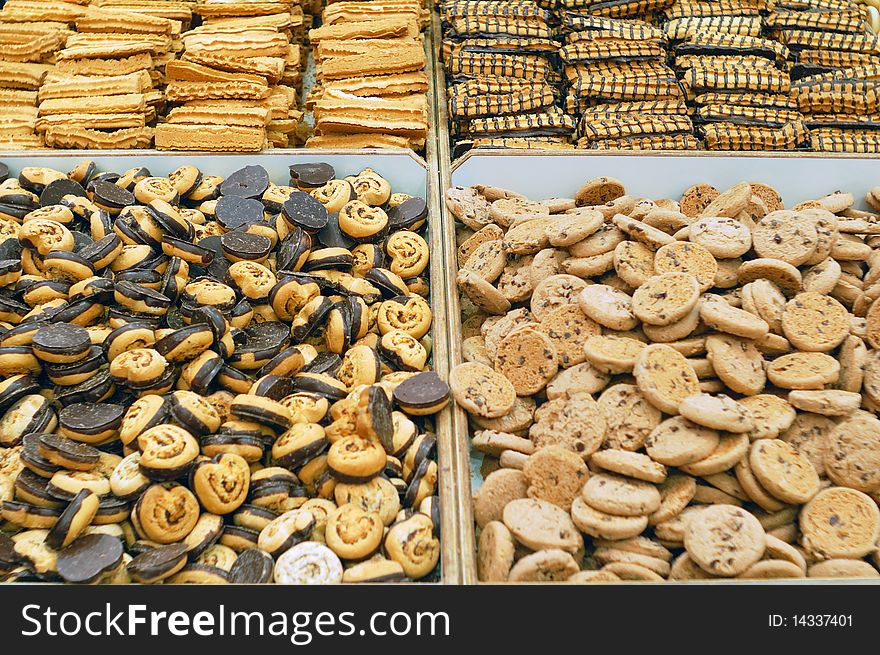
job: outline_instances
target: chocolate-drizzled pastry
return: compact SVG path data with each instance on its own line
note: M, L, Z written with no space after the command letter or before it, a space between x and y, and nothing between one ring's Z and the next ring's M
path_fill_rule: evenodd
M327 209L317 200L307 193L303 192L293 192L283 206L281 214L290 225L298 227L307 232L317 233L327 225L329 219Z
M87 402L77 402L66 405L59 414L58 419L60 432L64 435L73 440L89 444L102 443L116 434L121 424L126 408L121 405L109 403Z
M237 196L247 198L258 198L265 192L269 184L269 177L267 172L263 167L258 165L254 166L247 166L229 175L220 185L220 193L224 196Z
M86 329L80 326L60 323L42 326L34 335L31 345L35 353L41 360L53 363L70 363L82 358L89 350L91 346L89 335Z
M23 437L28 434L54 430L57 424L56 414L50 403L44 396L37 394L31 394L22 397L11 405L0 418L0 447L13 447L19 445Z
M124 550L122 542L118 538L105 534L89 534L81 537L59 552L57 562L58 573L64 581L76 584L93 584L98 582L105 576L116 570L122 562Z
M57 550L70 545L91 523L99 508L99 499L97 495L88 489L83 489L76 494L60 515L46 537L46 543Z
M171 576L184 567L187 561L187 550L185 545L181 543L175 543L154 548L135 557L126 567L129 574L136 582L147 584L155 583Z
M291 184L296 184L301 190L310 190L323 186L336 177L335 169L330 165L322 162L314 163L294 164L289 166Z
M241 552L229 572L228 577L230 583L237 584L261 584L271 582L273 578L274 560L270 555L257 548L250 548Z

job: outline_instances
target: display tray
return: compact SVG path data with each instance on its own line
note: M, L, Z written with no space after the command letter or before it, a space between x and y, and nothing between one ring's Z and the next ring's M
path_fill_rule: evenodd
M20 153L0 153L0 161L9 166L11 175L16 175L24 166L44 166L67 172L83 159L93 160L99 171L122 171L138 166L147 166L155 175L164 175L184 164L195 165L204 171L219 175L227 175L247 165L262 165L274 182L285 181L289 176L288 166L297 163L327 162L335 168L338 177L353 175L368 167L373 168L390 182L392 190L425 197L429 208L428 233L427 240L432 254L429 266L431 282L431 305L434 322L431 333L433 342L431 359L434 370L445 380L448 376L449 357L447 303L444 281L446 277L439 192L434 164L429 165L410 150L367 150L357 154L337 151L299 150L298 151L223 155L190 153L78 151L74 152L43 151L24 155ZM441 581L448 585L462 582L459 527L460 522L456 508L457 498L451 408L447 407L434 417L437 441L438 493L441 499ZM432 149L430 160L437 161Z
M572 197L584 182L597 176L611 176L621 181L638 196L678 198L685 189L696 183L705 182L724 189L743 181L763 182L777 188L787 206L839 190L849 191L855 195L857 208L865 209L864 194L873 187L880 185L880 159L842 155L781 153L742 154L732 153L629 153L547 152L540 154L527 150L471 151L455 162L450 162L448 141L439 143L441 189L444 219L446 271L453 272L458 269L455 244L455 220L445 208L445 191L452 186L493 185L513 190L535 200L557 197ZM459 494L461 568L464 584L477 584L476 541L470 492L482 484L480 467L483 455L471 449L467 413L456 405L452 413L455 471ZM462 328L460 298L453 275L446 275L447 310L451 367L462 362ZM777 581L725 580L723 584L773 584ZM785 580L785 584L828 584L829 581L807 580ZM864 580L865 585L880 581Z

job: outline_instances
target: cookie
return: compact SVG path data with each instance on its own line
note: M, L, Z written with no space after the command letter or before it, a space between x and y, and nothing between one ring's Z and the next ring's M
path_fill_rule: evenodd
M509 502L505 507L503 513L503 522L519 542L531 550L558 549L573 554L579 552L583 547L583 540L568 513L549 502L533 499L519 499Z
M749 446L749 440L746 434L726 434L722 435L718 445L712 453L704 459L682 466L681 470L692 475L703 476L722 472L731 469L747 453Z
M530 308L534 316L538 321L542 321L555 309L572 303L577 300L578 294L588 285L585 281L572 275L560 274L548 277L535 286L531 299Z
M739 399L739 404L747 409L753 422L753 428L748 432L751 440L777 437L791 426L797 415L792 405L778 396L770 394L760 394L753 396L749 396Z
M684 398L699 393L699 382L696 374L686 358L669 346L661 344L652 344L642 349L638 356L633 371L639 389L654 406L667 413L674 414L678 412L678 406Z
M574 393L578 391L584 391L591 394L602 392L608 384L610 378L609 374L601 372L588 362L583 362L558 372L556 376L548 383L545 391L548 399L552 400L568 393Z
M539 449L527 458L522 469L528 481L528 497L548 501L569 512L573 498L577 497L589 476L589 472L582 458L570 450L561 445L551 445Z
M843 487L834 487L820 492L800 511L799 522L801 534L801 543L810 555L818 559L832 559L837 558L858 559L873 551L880 531L880 511L870 497L856 490Z
M803 570L793 563L785 560L775 559L764 559L752 565L745 571L736 577L746 579L794 579L806 577Z
M710 254L719 259L732 259L745 254L751 249L752 243L751 232L747 226L734 218L714 217L707 217L698 219L688 227L688 237L690 241L705 248Z
M691 501L696 493L697 485L694 478L686 475L675 474L668 477L659 487L661 502L659 508L648 517L649 525L655 525L670 521L682 513Z
M795 447L809 459L820 477L826 478L825 459L829 441L828 437L836 425L833 420L817 414L807 413L799 413L787 430L778 437Z
M699 425L717 430L737 433L750 432L754 426L752 418L746 408L726 395L719 395L715 396L703 393L685 398L679 405L678 410L682 416Z
M740 574L761 559L765 548L765 531L756 518L741 508L725 505L714 505L701 511L698 520L692 520L687 523L684 534L684 543L688 556L701 568L711 574L726 577L732 577Z
M585 358L583 344L589 337L600 334L601 330L599 324L586 315L578 304L573 303L568 305L564 305L550 311L540 322L537 329L548 337L556 353L561 368L566 368L583 362Z
M752 230L753 247L758 257L777 259L797 267L806 263L817 250L818 236L814 222L795 211L780 210L766 215L758 221Z
M866 412L857 412L838 424L828 435L828 442L824 457L825 470L829 478L838 485L849 487L867 493L880 489L880 420Z
M596 510L617 516L633 516L648 515L660 507L660 493L654 485L645 482L607 474L595 474L585 484L581 495L584 501Z
M644 515L630 516L619 516L610 514L594 509L579 496L573 500L571 511L571 518L579 530L592 537L611 540L624 539L634 537L642 533L648 525L648 517Z
M584 350L587 361L600 371L611 374L628 373L633 371L642 352L646 347L646 343L631 338L611 335L589 337L584 345Z
M491 456L499 457L504 451L513 451L521 453L527 456L533 454L536 450L534 445L530 440L513 434L491 430L478 430L474 434L471 444L477 450Z
M843 305L832 297L813 292L806 292L797 295L786 304L781 321L783 332L792 345L800 350L815 352L827 352L839 346L849 335L849 313Z
M581 211L581 212L560 217L546 228L546 234L550 245L557 247L567 247L583 240L596 232L604 224L604 217L599 211Z
M633 241L622 241L613 248L611 261L615 271L624 282L632 287L637 288L643 284L655 274L654 264L655 252L646 245ZM595 258L602 255L594 255Z
M510 570L508 581L513 582L547 582L564 581L579 571L579 566L570 553L557 549L544 549L527 555L516 562Z
M585 315L600 325L613 330L622 331L630 330L638 326L638 320L633 312L632 297L628 294L620 290L607 285L599 284L592 284L584 288L578 296L578 304Z
M690 217L696 217L714 200L721 194L714 186L704 183L693 185L684 191L679 202L682 213Z
M725 334L712 334L707 337L705 342L708 359L719 378L732 390L738 393L749 395L757 394L763 389L766 382L766 375L764 369L764 360L761 354L754 345L752 341Z
M474 496L474 516L478 525L482 527L493 521L501 520L504 509L508 503L514 500L528 497L528 480L522 472L514 470L505 469L496 471L486 477L482 485Z
M499 242L503 239L504 233L500 227L494 224L490 224L481 228L473 234L458 246L457 253L458 263L460 267L464 266L474 252L481 246L488 243Z
M811 390L791 391L788 397L789 403L798 409L827 416L846 416L858 410L862 402L862 394L834 389L832 390Z
M696 304L700 294L700 286L696 278L688 273L671 272L653 276L636 289L632 297L632 311L639 320L652 325L665 326L680 320L689 314Z
M590 463L609 472L660 485L666 479L667 473L666 467L656 462L644 454L622 450L607 449L598 451L591 456Z
M635 385L627 384L616 384L602 392L598 400L598 404L607 424L607 430L605 444L608 448L632 452L638 451L645 443L650 433L660 424L662 413L648 401Z
M472 270L460 269L456 278L458 286L476 306L490 314L497 315L505 314L510 308L510 302L490 283Z
M625 194L625 187L622 182L610 177L598 177L587 181L579 188L575 195L575 200L578 207L602 205L618 198Z
M807 577L812 578L858 578L860 579L880 577L880 572L870 564L862 560L854 559L829 559L811 565L807 571Z
M492 521L483 526L478 541L477 559L478 579L483 582L506 582L514 562L515 545L513 537L507 527L501 521Z
M498 345L494 364L496 370L507 378L519 396L531 395L541 391L556 374L559 366L557 352L552 341L541 332L528 328L520 328L506 336Z
M653 460L668 466L680 466L700 461L711 455L716 449L720 442L720 437L717 431L697 425L680 416L676 416L663 421L648 435L645 446L647 452Z
M715 282L718 271L718 264L714 256L709 250L697 243L677 242L662 246L656 251L654 259L654 269L659 274L675 272L692 274L698 281L700 292L704 292L715 286Z
M501 374L482 364L469 362L456 366L450 374L450 389L457 403L470 413L487 418L495 418L503 416L511 410L516 398L516 390L511 382Z
M744 310L732 306L721 297L713 294L705 294L702 298L702 302L699 315L706 325L726 333L752 340L763 338L769 331L769 326L766 321Z
M827 384L835 382L839 376L840 365L835 359L824 353L802 352L797 352L778 357L769 364L766 370L767 377L773 384L784 389L795 389L802 390L821 389Z
M556 444L562 445L576 453L586 460L589 456L600 448L605 438L606 430L606 423L598 404L588 393L580 392L554 399L540 406L534 414L535 421L529 430L529 436L538 448Z
M804 504L819 492L820 484L819 477L809 459L788 443L778 439L763 439L755 442L749 451L749 468L760 485L774 497L788 504Z
M475 248L461 268L475 273L490 283L494 283L502 274L507 264L506 254L500 240L485 241Z

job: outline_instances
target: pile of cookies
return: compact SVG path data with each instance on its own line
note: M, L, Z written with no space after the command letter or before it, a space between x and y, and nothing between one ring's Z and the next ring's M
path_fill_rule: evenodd
M536 147L544 148L567 147L571 142L575 126L573 119L558 106L558 88L562 78L555 64L560 45L555 39L554 16L548 9L532 0L518 0L514 2L452 0L443 4L442 17L445 26L442 53L448 83L447 98L451 137L460 141L460 150L476 146Z
M791 82L786 67L789 51L784 45L762 36L761 3L748 0L720 3L689 1L677 3L670 8L663 30L673 45L674 65L679 74L686 97L694 106L692 119L700 126L706 150L792 150L806 141L807 131L796 104L789 96Z
M765 20L765 25L770 34L788 46L792 53L792 73L798 77L792 84L791 95L810 128L809 141L812 150L869 153L880 152L880 124L878 120L877 77L880 70L880 44L861 7L855 3L843 3L837 12L824 12L775 9Z
M266 3L249 1L231 3L214 0L206 0L196 5L203 24L181 35L184 49L179 60L170 62L166 67L168 113L156 129L156 149L172 150L259 151L266 147L294 146L304 140L303 112L298 109L297 85L301 91L304 51L298 43L302 36L303 10L291 0Z
M698 145L681 88L674 72L666 63L668 54L663 30L647 22L638 20L618 20L590 14L588 8L568 10L565 14L566 45L559 51L568 88L566 110L579 117L577 147L582 148L611 149L696 149Z
M164 62L170 55L173 39L179 35L184 23L145 11L135 12L113 6L89 5L75 21L76 33L68 36L64 48L55 53L56 65L44 80L39 93L39 117L36 127L49 147L114 149L150 147L154 131L148 126L155 121L164 101L162 92L157 88Z
M71 33L69 22L82 13L84 9L78 5L63 3L40 3L11 0L0 11L0 101L4 108L0 121L0 149L17 149L38 148L43 145L42 139L36 134L38 91L47 73L51 70L55 52L63 47L67 36Z
M428 83L425 44L421 31L428 23L429 13L419 0L348 0L329 4L323 13L322 26L308 31L316 66L316 83L307 100L307 107L313 110L316 135L308 140L307 147L353 148L392 147L423 149L428 135Z
M786 209L779 194L765 183L740 183L722 192L705 183L689 187L678 200L641 198L628 192L620 181L606 177L589 180L573 197L534 201L507 189L487 186L449 189L445 203L458 222L458 285L462 293L463 362L454 367L449 381L456 403L469 414L474 449L483 454L482 483L473 500L481 581L594 581L734 578L880 577L880 418L880 215L856 209L854 195L840 191ZM880 188L865 199L880 212Z
M15 178L0 164L0 518L0 578L7 581L249 583L306 584L438 578L440 527L433 418L448 402L448 385L430 369L432 314L429 301L426 201L393 191L388 181L370 168L343 179L328 164L293 164L286 184L275 185L261 166L248 166L224 178L187 164L160 178L141 165L120 173L99 171L85 161L68 173L27 166Z

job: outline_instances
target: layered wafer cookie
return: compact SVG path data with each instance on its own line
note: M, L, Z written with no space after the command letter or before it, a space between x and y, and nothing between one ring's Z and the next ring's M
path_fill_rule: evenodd
M124 75L114 76L66 76L53 73L47 76L39 91L40 100L81 97L86 94L92 94L100 96L111 95L142 94L153 87L150 75L145 70Z
M588 116L583 118L579 125L579 134L581 139L592 140L598 140L617 139L638 136L648 136L664 134L680 134L691 133L693 128L690 118L686 116L656 116L641 114L624 114L595 120Z
M90 114L85 113L57 114L42 116L36 121L35 128L37 132L45 132L54 127L80 127L95 130L114 130L128 128L145 127L147 120L147 115L142 112L125 113L115 114L110 113Z
M28 90L37 90L45 77L53 67L49 65L8 62L0 60L0 87L6 88Z
M704 139L707 149L714 150L792 150L808 139L808 130L803 122L785 124L782 128L755 127L738 125L731 123L715 123L706 125L703 129Z
M130 12L117 9L103 9L90 6L83 15L76 19L77 30L84 32L115 32L157 34L171 34L175 31L180 32L180 26L179 22L139 12Z
M78 3L61 1L53 2L37 2L29 0L8 0L3 7L3 20L11 22L35 22L45 21L66 23L71 24L86 13L87 8Z
M363 148L416 148L415 143L406 137L373 133L348 134L332 133L331 134L311 136L307 142L307 147L322 148L358 149Z
M412 20L399 17L360 21L325 25L309 31L309 40L313 43L319 43L323 40L375 39L409 37L414 39L419 35L418 25Z
M862 32L858 33L849 33L827 32L799 29L790 30L785 29L778 31L776 38L791 49L801 48L848 51L873 54L880 54L880 44L876 35Z
M449 97L449 111L451 116L455 118L472 118L504 114L515 114L533 111L554 105L555 99L554 89L545 83L541 85L527 85L517 93L498 93L478 95L458 95L454 93Z
M766 10L765 0L679 0L665 9L663 13L669 19L705 16L759 16L762 10Z
M179 80L169 81L165 91L166 99L170 102L185 102L193 100L218 99L261 99L269 96L269 86L265 83L240 81L236 82L196 82Z
M143 112L147 108L144 94L138 93L107 96L90 96L54 98L41 101L39 105L40 115L79 113L87 114Z
M572 136L576 126L574 119L560 110L537 113L490 117L474 119L468 123L468 134L479 135L513 136L517 135L528 136Z
M707 104L697 108L694 118L703 122L728 122L743 125L762 125L776 127L780 127L785 124L803 120L803 115L798 111L756 106L741 106L721 104Z
M150 71L153 67L153 58L148 51L129 56L121 56L117 58L109 58L105 57L97 58L62 59L57 62L53 70L60 74L75 76L79 75L92 76L109 76L122 75L144 70Z
M76 48L85 46L118 47L123 44L130 43L142 44L149 47L149 52L154 55L159 56L168 52L175 45L171 35L142 33L136 34L124 33L79 33L68 35L65 42L66 48Z
M613 18L630 18L648 15L654 12L663 10L673 4L673 0L605 0L600 2L590 3L589 8L591 14L598 16Z
M422 71L390 75L381 75L358 77L325 82L322 87L326 91L332 91L360 96L396 96L420 93L427 93L429 86L427 75Z
M865 131L859 130L848 130L832 128L816 128L809 130L810 145L813 150L827 152L842 152L860 154L875 154L880 153L880 131L874 130Z
M117 149L148 148L152 142L153 130L148 127L121 129L108 132L80 127L73 125L49 126L44 135L46 144L51 147L78 149Z
M171 109L165 119L170 123L179 124L229 125L255 127L266 127L270 121L270 112L267 108L257 107L194 107L185 105Z
M573 40L582 38L591 39L597 36L603 36L611 38L638 40L659 40L665 38L665 34L662 28L643 21L633 20L616 20L598 16L569 12L563 15L564 24L573 32L566 37Z
M759 37L762 32L762 25L760 15L746 16L726 15L728 16L704 16L675 18L666 22L663 29L666 37L671 41L681 41L711 33L742 36Z
M393 74L417 71L423 69L426 63L424 50L420 44L408 47L401 48L393 53L387 53L380 57L372 53L331 58L322 62L319 77L323 80L333 80L366 75Z
M239 151L260 151L266 146L266 133L264 128L238 126L198 125L165 123L157 126L155 130L155 144L158 149L168 150Z
M181 61L189 61L209 67L217 70L263 76L270 83L278 82L284 74L285 66L285 60L280 57L248 57L242 58L225 56L203 49L197 49L184 52L181 57Z
M286 36L280 33L269 30L249 30L240 32L201 32L191 31L182 36L183 44L187 50L203 50L231 57L284 57L288 51L289 42Z
M365 98L338 96L328 94L316 102L314 112L316 129L321 133L340 132L362 133L375 132L415 138L425 138L428 130L427 117L427 101L424 95L415 95L399 99Z
M787 93L790 89L790 79L787 73L778 69L760 68L751 69L735 68L711 68L707 66L694 66L684 71L682 82L686 89L695 94L703 91L722 90L779 93Z
M700 141L692 134L661 134L663 135L640 136L617 139L592 140L584 139L578 141L577 146L583 148L602 150L695 150L700 149Z

